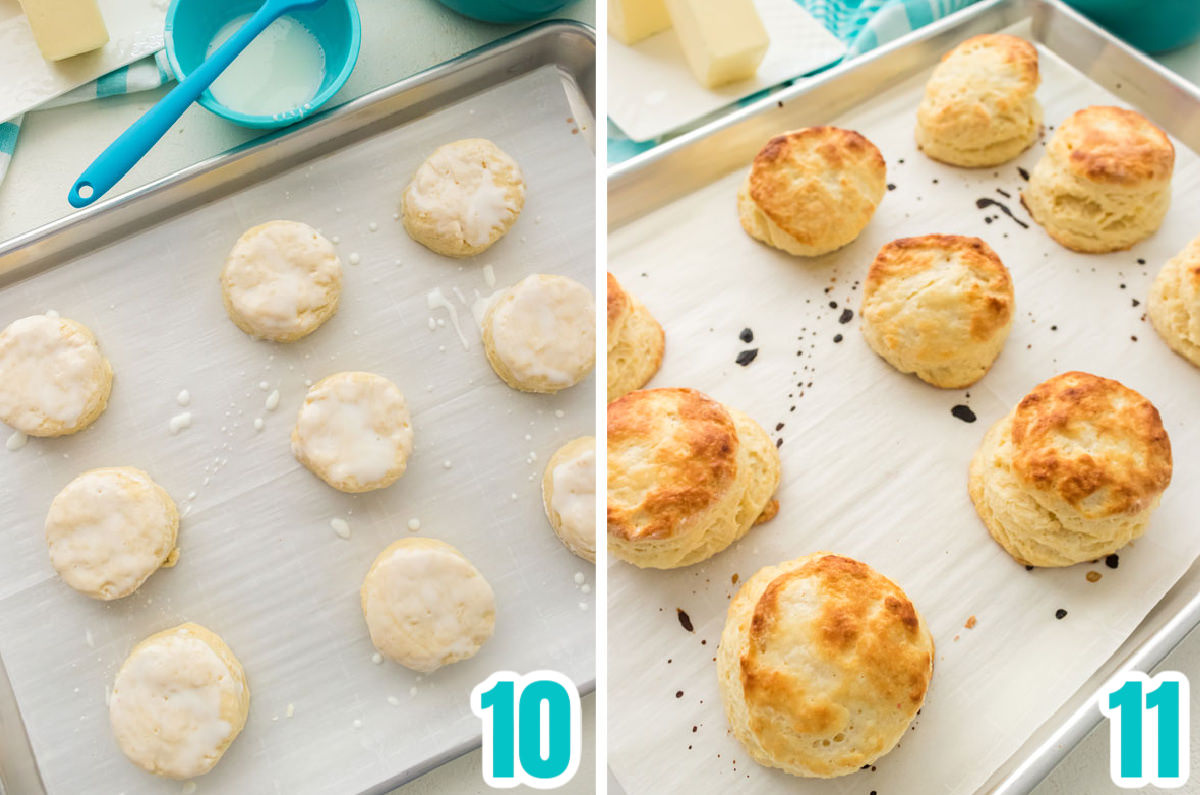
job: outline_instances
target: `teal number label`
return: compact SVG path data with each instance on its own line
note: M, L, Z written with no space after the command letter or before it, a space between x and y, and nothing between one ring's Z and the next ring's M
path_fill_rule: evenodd
M539 789L557 788L571 780L579 766L582 740L582 719L578 692L573 683L559 672L537 671L524 676L503 670L492 675L475 687L471 696L471 707L482 723L483 779L492 788L511 788L522 784Z
M1180 673L1168 671L1149 677L1139 672L1125 673L1111 681L1098 696L1100 711L1110 720L1110 777L1117 786L1128 789L1142 788L1148 785L1166 789L1183 787L1189 777L1189 710L1190 700L1188 679Z

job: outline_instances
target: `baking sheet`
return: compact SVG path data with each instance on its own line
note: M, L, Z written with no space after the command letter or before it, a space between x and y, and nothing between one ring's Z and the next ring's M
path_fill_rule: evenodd
M770 46L756 74L751 78L713 89L706 88L698 82L687 65L677 34L669 29L630 46L609 35L608 92L610 118L631 139L639 141L651 140L697 120L731 103L830 64L842 57L846 46L794 0L755 0L755 5L770 35Z
M162 48L165 15L169 2L165 0L97 0L111 39L102 48L58 62L47 62L42 56L18 0L0 0L0 74L5 78L0 83L0 121L7 120L118 68L144 58Z
M706 564L674 572L641 571L615 562L609 571L610 763L621 785L632 794L651 792L664 765L674 771L678 789L707 792L737 784L738 792L974 792L1113 652L1200 552L1192 521L1197 505L1187 486L1200 472L1200 431L1189 416L1200 373L1168 350L1144 318L1146 293L1158 267L1195 235L1196 216L1185 200L1200 183L1198 157L1178 144L1173 208L1157 235L1129 251L1100 256L1076 255L1052 243L1015 200L1044 143L999 168L969 171L935 163L917 152L911 136L915 111L928 71L838 119L796 119L796 125L831 122L861 131L879 145L889 165L890 190L863 236L845 249L815 261L798 260L756 244L739 227L734 206L741 170L610 235L610 269L644 301L668 331L667 356L652 386L691 385L746 411L782 441L783 477L779 516ZM742 582L761 566L824 549L860 558L899 583L923 613L937 642L934 678L925 707L901 745L870 770L832 781L803 781L755 764L727 731L713 660L736 572ZM1118 378L1156 403L1173 442L1175 478L1143 539L1121 551L1118 570L1099 564L1027 572L992 542L966 494L966 467L985 431L1038 382L1072 368ZM869 350L859 330L860 281L878 248L890 239L933 232L978 235L995 248L1013 274L1017 309L1013 333L991 373L969 390L942 391L896 372ZM1088 103L1121 103L1041 47L1043 83L1039 93L1051 125ZM975 207L981 197L1003 202L1028 229L991 207ZM949 412L957 404L969 405L979 420L966 425ZM739 368L733 358L747 347L760 349L753 364ZM696 632L682 629L675 610L687 611ZM737 339L745 326L756 334L752 345ZM1089 570L1104 575L1094 584L1084 578ZM839 322L846 307L855 313L848 323Z
M109 409L94 426L74 437L30 441L24 449L1 454L0 648L49 793L91 792L100 780L111 793L177 793L180 784L151 777L127 762L113 743L105 708L106 688L134 642L183 620L206 624L224 637L244 664L252 693L249 723L219 765L199 782L200 791L227 793L319 793L364 791L458 749L478 735L480 725L467 706L470 689L494 670L553 667L582 685L594 677L594 597L574 582L577 571L593 586L593 567L564 550L546 523L539 494L542 465L560 444L593 429L594 377L557 396L522 395L506 387L489 369L467 304L534 272L560 273L593 284L594 153L578 130L558 70L548 66L402 127L381 134L0 291L0 320L51 309L90 325L117 373ZM496 634L473 659L423 677L393 664L375 665L357 593L370 562L392 540L410 535L408 519L420 520L420 534L451 542L479 567L497 594ZM55 492L85 468L116 464L145 467L186 512L180 529L180 564L153 576L134 596L108 605L87 600L60 583L49 564L40 526ZM278 217L307 221L337 242L345 267L339 313L312 336L288 346L253 341L225 317L217 278L224 256L244 228ZM308 381L351 368L377 372L394 380L406 394L413 414L414 450L405 477L388 489L352 497L325 486L291 457L288 438ZM401 190L421 160L440 144L467 136L489 137L521 162L528 186L524 212L507 238L471 261L441 258L411 241L395 217ZM470 349L464 350L445 310L428 309L427 292L439 287L456 307ZM173 436L167 431L180 389L190 390L193 426ZM337 516L348 520L352 536L342 541L329 524ZM278 411L266 411L265 400L277 388L282 396Z

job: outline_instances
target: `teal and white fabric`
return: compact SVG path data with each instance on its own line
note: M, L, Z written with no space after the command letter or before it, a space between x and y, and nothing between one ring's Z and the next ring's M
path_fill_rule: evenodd
M41 105L38 109L59 107L97 99L159 88L175 79L164 51L160 50L155 55L116 70ZM23 116L19 116L5 122L0 122L0 183L3 180L16 147Z
M848 45L847 58L852 58L969 5L976 0L797 0L803 6L829 30Z
M846 59L851 59L874 48L970 5L977 0L796 0L830 31L847 45ZM659 141L635 142L628 139L610 123L608 130L608 160L610 164L624 161L657 145Z

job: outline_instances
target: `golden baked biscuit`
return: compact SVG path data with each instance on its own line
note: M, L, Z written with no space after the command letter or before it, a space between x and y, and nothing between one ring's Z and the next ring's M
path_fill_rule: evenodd
M129 596L160 567L174 565L178 555L176 547L179 517L174 501L146 472L132 467L109 467L89 470L78 476L59 492L52 502L45 521L44 530L52 565L66 583L87 596L106 601Z
M413 239L436 253L453 257L469 257L483 252L507 233L523 209L525 188L522 171L514 159L488 139L464 139L441 146L419 166L402 196L402 218L405 229Z
M1194 364L1200 367L1200 236L1190 242L1182 251L1163 266L1151 287L1148 302L1148 313L1154 327L1170 348Z
M100 351L95 337L85 325L50 313L23 318L13 322L0 333L0 421L29 436L52 437L71 434L86 428L100 416L106 408L111 391L113 374L110 364Z
M1091 106L1075 112L1056 130L1020 197L1034 219L1062 246L1085 253L1100 253L1126 249L1151 235L1160 226L1170 204L1175 148L1165 133L1136 111L1111 106Z
M588 561L595 562L596 540L596 492L595 439L592 435L574 439L560 447L547 462L542 479L543 504L547 518L560 541L574 554Z
M332 243L307 224L284 220L275 220L251 228L241 235L228 255L220 277L225 308L235 325L251 336L277 342L291 342L307 336L329 319L337 310L342 284L342 267Z
M1067 372L1036 386L1010 413L989 430L969 466L969 493L979 514L994 539L1020 564L1046 567L1067 566L1109 555L1142 535L1172 476L1171 445L1156 408L1143 396L1116 381L1080 372Z
M927 82L924 96L917 110L916 140L919 148L934 160L965 167L995 166L1013 159L1036 140L1042 126L1042 109L1035 96L1039 81L1037 48L1026 40L1006 34L984 34L967 39L945 54Z
M658 370L662 361L665 339L662 327L638 299L623 289L614 276L607 273L607 310L608 326L607 349L607 402L611 402L633 390L642 388Z
M748 416L692 389L669 388L634 391L607 405L608 442L607 519L609 551L616 557L641 567L666 569L691 565L715 555L746 534L754 524L771 519L779 507L772 497L781 479L779 453L766 432Z
M226 643L212 631L198 624L186 623L152 635L135 646L117 674L109 703L110 724L119 747L132 762L156 775L174 779L192 779L212 769L244 727L248 716L250 694L243 668Z
M893 241L881 248L866 278L861 309L864 336L872 349L901 373L913 373L926 382L942 388L961 388L978 381L988 370L1000 352L1011 328L1014 311L1013 288L1009 273L995 252L979 238L950 235L930 235Z
M886 191L886 163L876 146L858 132L824 126L800 129L772 138L755 157L749 173L738 194L738 211L741 224L751 237L794 255L813 257L833 251L853 241L868 223Z
M762 569L745 582L730 604L717 656L719 687L732 733L759 763L805 778L829 778L846 775L874 762L895 747L923 704L933 672L934 643L922 618L900 587L864 563L824 551Z

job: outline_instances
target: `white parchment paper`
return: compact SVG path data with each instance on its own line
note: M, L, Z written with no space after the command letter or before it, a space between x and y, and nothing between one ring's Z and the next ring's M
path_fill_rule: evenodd
M576 129L559 76L548 67L0 291L0 323L52 308L93 328L116 373L110 407L92 428L72 437L34 441L16 452L0 451L0 647L49 793L175 793L181 785L143 773L124 758L110 736L105 692L133 643L184 620L200 623L223 635L245 667L252 695L249 723L215 770L199 782L200 793L357 793L447 752L480 733L467 701L471 687L495 670L559 669L580 685L594 678L594 603L573 579L578 571L593 585L594 569L562 548L542 514L540 479L544 462L564 441L593 432L594 378L554 397L516 393L491 373L467 304L534 272L566 274L591 286L594 280L594 154ZM497 593L496 634L473 659L422 677L391 663L376 665L359 604L359 586L372 560L390 541L411 535L408 519L419 519L419 534L451 542L477 565ZM87 467L129 465L146 468L184 509L178 566L157 573L132 597L108 605L87 599L60 582L49 563L41 528L49 502L61 487ZM218 275L226 253L244 228L276 218L307 221L336 242L344 265L344 289L338 314L314 334L290 346L253 341L232 325L222 307ZM325 486L292 458L288 438L309 380L356 368L382 374L401 386L413 415L415 446L406 475L391 488L352 497ZM526 209L509 235L480 257L465 261L438 257L409 239L394 216L403 187L421 160L442 143L472 135L491 138L520 162L528 183ZM439 287L456 307L470 349L464 350L445 309L429 310L426 294ZM171 436L167 423L183 410L193 413L193 427ZM348 520L352 536L341 540L329 525L335 516ZM273 413L263 406L275 388L282 399ZM192 396L185 410L175 401L182 388ZM493 267L496 285L487 284L485 264Z
M1200 473L1200 429L1193 416L1200 372L1168 350L1144 317L1146 293L1158 268L1200 231L1195 199L1200 173L1196 155L1178 145L1173 207L1159 233L1130 251L1101 256L1076 255L1054 244L1016 201L1023 179L1044 151L1041 141L1014 162L995 169L965 170L937 164L916 151L912 130L925 73L839 119L806 119L798 100L794 126L830 122L860 131L882 148L894 186L857 242L819 260L795 259L754 242L740 229L734 206L742 170L615 232L610 239L611 269L665 325L668 343L663 367L651 386L693 386L747 412L783 443L779 516L707 563L674 572L644 571L614 562L609 573L610 757L615 774L631 795L661 791L661 776L669 769L673 791L914 794L973 792L1105 661L1200 552L1195 482ZM862 559L901 585L927 619L938 646L931 690L912 731L875 768L833 781L802 780L756 765L728 732L713 663L735 575L744 581L762 566L825 549ZM1143 539L1121 551L1116 571L1100 563L1028 572L993 543L966 495L967 464L986 430L1040 381L1071 368L1116 378L1152 399L1162 414L1174 448L1174 480ZM868 348L859 329L860 285L877 250L890 239L935 232L979 235L997 251L1014 276L1017 313L1012 333L992 372L969 390L942 391L893 370ZM1049 126L1089 103L1121 103L1043 49L1041 97ZM1023 228L992 206L976 208L981 197L1001 201L1030 228ZM971 407L979 421L968 425L950 414L956 403ZM737 352L754 347L759 355L748 367L735 365ZM682 629L676 609L688 612L695 633ZM756 335L749 345L737 337L746 326Z

